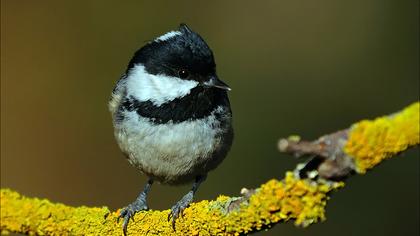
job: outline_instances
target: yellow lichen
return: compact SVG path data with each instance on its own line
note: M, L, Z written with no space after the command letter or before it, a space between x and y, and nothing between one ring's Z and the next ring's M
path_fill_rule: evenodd
M342 182L326 183L320 180L316 181L298 179L292 172L287 172L285 177L282 181L270 180L259 188L247 199L234 209L228 207L240 198L220 196L214 201L203 201L191 204L184 212L184 216L176 220L176 232L167 218L170 210L158 211L151 210L137 213L130 222L128 228L128 235L236 235L245 234L268 227L277 222L294 220L295 224L305 226L321 221L325 219L325 208L330 192L343 186ZM0 227L1 233L16 232L27 234L46 235L122 235L121 222L117 223L118 211L112 213L105 207L100 208L92 207L72 207L42 199L24 197L16 192L8 189L1 189L1 216ZM352 127L345 148L346 153L354 158L359 172L363 173L383 160L412 146L419 144L419 103L417 102L396 115L379 118L373 121L361 121Z
M287 172L285 179L283 181L271 180L261 186L254 195L251 196L248 203L244 203L239 211L235 214L230 214L226 216L227 232L241 232L246 233L269 226L280 221L287 221L295 218L295 224L305 226L325 219L325 206L328 199L327 194L332 190L343 186L343 183L329 184L314 183L307 180L303 180L296 178L292 172Z
M318 221L325 219L325 206L328 198L327 193L342 185L317 184L295 178L292 172L288 172L284 181L271 180L264 184L252 195L248 201L242 203L237 210L230 212L226 211L227 206L234 200L239 199L220 195L215 201L203 201L191 204L184 212L184 216L176 221L176 231L172 230L171 223L166 219L170 210L160 211L150 211L137 213L128 228L128 234L171 235L235 235L247 233L267 227L276 222L294 219L296 224L305 226ZM117 223L118 212L111 212L106 208L71 207L35 198L28 198L8 189L1 189L1 229L3 233L7 231L41 235L122 235L121 222Z
M390 116L381 117L374 120L363 120L353 125L350 132L349 137L344 150L348 155L355 159L356 169L359 173L365 173L367 170L372 168L383 160L403 151L412 146L420 144L419 109L419 102L416 102L398 113Z
M111 224L105 225L106 217L110 212L106 207L100 208L93 207L89 208L84 206L76 208L71 207L60 204L56 204L44 199L28 198L8 189L1 189L1 227L2 233L9 231L40 235L60 235L77 234L92 235L107 234L113 232L113 228ZM85 224L84 231L77 224ZM97 225L103 225L103 228L93 227ZM92 226L91 228L87 226Z

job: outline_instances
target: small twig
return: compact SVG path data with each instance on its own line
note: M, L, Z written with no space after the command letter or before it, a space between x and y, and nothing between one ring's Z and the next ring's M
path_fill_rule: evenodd
M297 167L296 171L298 172L300 177L313 177L318 176L330 180L338 180L346 178L353 173L355 168L353 159L344 152L344 147L348 138L349 129L345 129L331 134L325 135L314 141L302 141L294 136L287 139L279 139L278 146L280 152L288 153L298 157L305 156L312 156L313 158L303 165ZM315 176L311 176L310 172L317 171Z
M319 177L329 180L337 180L346 178L355 173L364 173L378 164L384 159L394 156L412 146L418 145L419 141L419 102L413 104L401 112L371 120L365 120L355 124L350 128L335 132L331 134L325 135L314 141L301 141L299 137L293 136L286 139L279 139L278 146L280 152L288 153L298 157L305 156L314 156L308 162L303 165L298 166L295 171L302 177ZM316 171L315 175L312 171Z

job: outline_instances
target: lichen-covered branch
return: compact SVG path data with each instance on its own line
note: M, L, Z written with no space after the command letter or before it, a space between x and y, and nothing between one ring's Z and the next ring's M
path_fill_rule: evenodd
M297 170L301 176L309 176L311 171L315 171L315 174L325 179L342 179L348 177L353 173L365 174L367 170L371 169L386 159L395 156L399 153L411 147L419 144L420 135L419 118L420 106L418 101L397 113L387 116L380 117L373 120L363 120L354 124L350 128L326 135L325 135L314 141L301 141L299 137L293 136L287 139L281 139L278 144L279 151L292 154L298 157L304 155L314 156L314 158L304 165L299 166Z
M348 176L352 173L364 173L385 159L395 155L409 148L419 144L419 103L417 102L398 113L371 121L362 121L355 124L350 128L333 134L324 136L313 142L300 141L297 137L280 140L279 145L280 150L299 156L310 155L314 157L308 162L299 166L295 172L287 172L283 180L270 180L256 189L243 189L240 197L219 196L216 200L193 203L184 212L184 217L177 219L175 232L167 218L169 211L147 211L136 214L128 227L128 235L156 234L169 235L235 235L257 231L269 227L275 223L293 220L296 225L307 226L325 219L325 208L330 192L344 186L344 182L336 180ZM45 199L29 198L9 189L1 189L1 221L0 228L2 233L15 232L43 235L122 235L121 222L117 222L118 211L114 212L104 207L73 207L51 202Z

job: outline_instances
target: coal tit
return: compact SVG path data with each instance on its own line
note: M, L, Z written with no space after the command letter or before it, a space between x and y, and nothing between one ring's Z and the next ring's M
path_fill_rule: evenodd
M232 115L227 92L231 89L217 77L215 63L212 51L200 35L194 32L184 23L175 31L171 31L151 41L137 51L131 59L125 72L114 88L109 104L109 109L112 115L115 137L120 148L130 163L139 169L143 173L148 176L148 181L143 190L135 201L122 210L119 217L124 219L123 230L125 234L129 220L136 212L148 209L147 196L154 181L165 184L174 185L193 182L192 189L177 202L171 209L168 220L172 219L173 228L177 218L192 201L195 193L199 186L205 179L209 171L217 167L226 156L231 146L233 138Z

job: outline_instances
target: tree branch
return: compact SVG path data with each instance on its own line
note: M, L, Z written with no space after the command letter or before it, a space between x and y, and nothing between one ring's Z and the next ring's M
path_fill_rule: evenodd
M330 192L344 186L344 182L340 181L354 173L362 174L374 167L384 160L420 143L419 124L419 103L417 102L398 113L373 120L364 120L353 125L348 129L324 136L313 142L301 141L297 136L279 140L279 151L290 153L296 156L309 155L313 157L310 161L299 165L294 172L287 172L283 180L270 180L254 190L242 189L240 197L219 196L216 200L193 203L184 212L184 217L177 220L175 232L167 220L168 210L139 212L128 225L128 234L225 235L249 233L269 227L275 223L294 220L295 224L305 226L325 220L325 208ZM111 212L107 207L73 207L51 202L45 199L29 198L9 189L1 189L1 221L0 228L2 233L17 232L26 234L69 235L122 235L121 222L117 223L118 212Z

